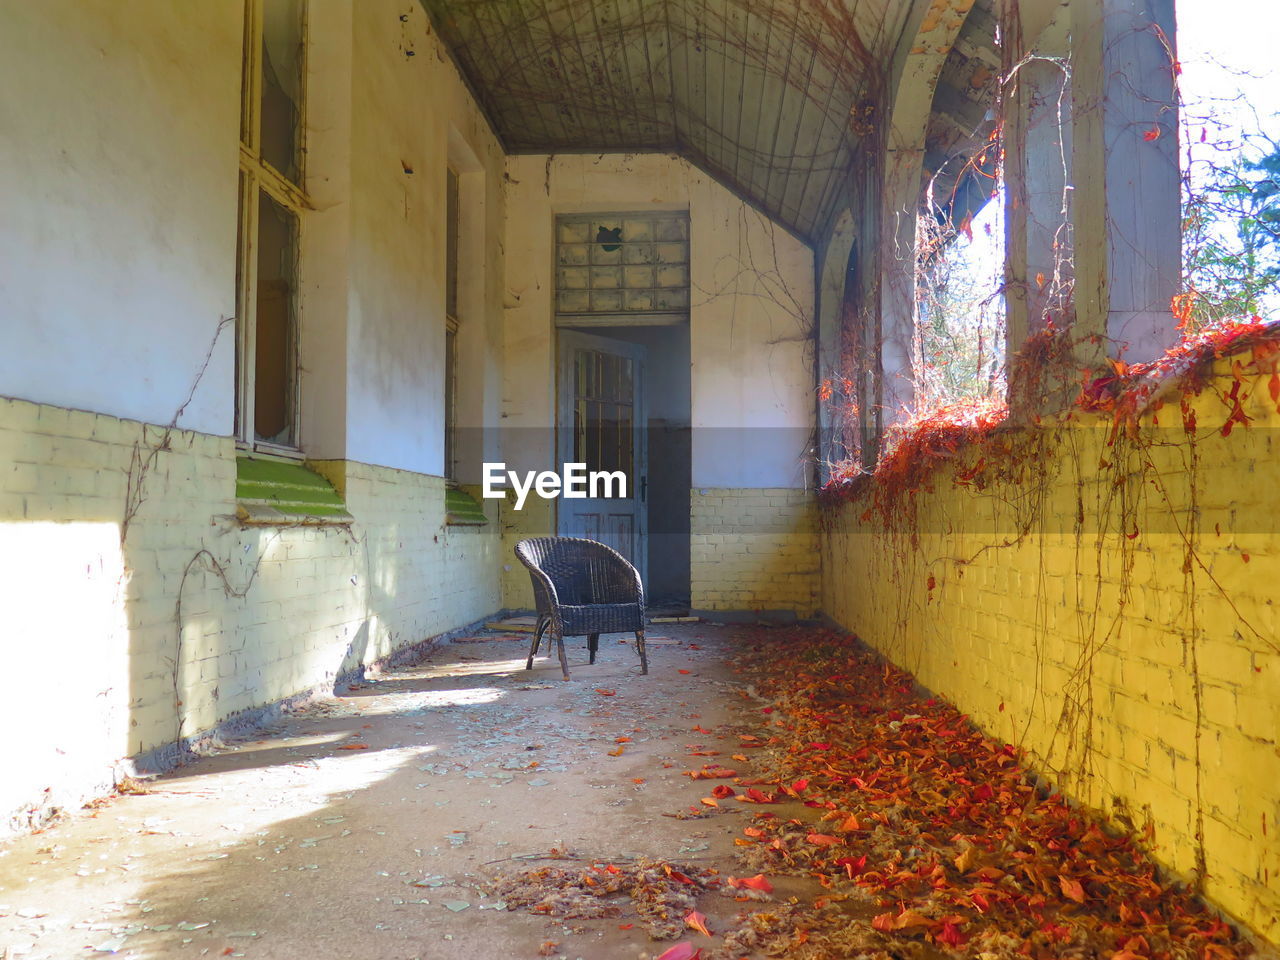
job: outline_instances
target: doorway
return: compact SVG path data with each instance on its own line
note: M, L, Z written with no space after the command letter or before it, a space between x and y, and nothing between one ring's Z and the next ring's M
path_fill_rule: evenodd
M620 358L639 347L636 383L641 400L632 431L634 462L645 470L635 475L636 499L630 504L615 500L606 505L588 500L558 500L558 532L563 535L589 536L619 548L641 571L651 608L687 609L690 597L691 377L689 326L683 324L664 326L592 326L589 335L572 328L561 328L560 460L573 451L568 438L578 435L586 405L579 401L575 409L565 406L570 384L594 375L587 367L579 372L582 338ZM620 432L607 422L596 427L596 438L617 438ZM589 453L601 444L601 439L579 440L579 451ZM628 524L634 524L635 544L626 546ZM594 360L608 375L609 361ZM623 459L627 452L603 455ZM606 440L616 446L627 441Z
M557 460L587 464L587 470L620 470L628 475L627 497L562 499L557 500L557 533L568 536L586 536L610 544L630 559L641 572L651 609L667 611L688 608L690 593L691 381L689 322L689 220L686 212L650 212L559 216L556 222Z

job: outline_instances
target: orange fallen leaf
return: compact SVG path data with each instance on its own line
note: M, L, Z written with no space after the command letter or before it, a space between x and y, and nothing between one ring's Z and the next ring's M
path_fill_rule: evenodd
M619 930L628 930L634 927L634 923L625 923L623 924L619 924L618 927Z
M935 922L913 909L904 909L900 914L893 918L893 929L898 930L909 929L913 927L926 927L933 926Z
M687 925L692 928L709 937L713 935L706 925L707 917L697 910L693 910L684 918Z
M608 756L620 756L624 753L625 747L620 746L615 749L608 751Z
M735 878L731 876L728 879L729 884L735 888L745 888L757 890L765 893L769 893L773 892L773 886L769 880L762 874L757 874L756 876L748 878Z
M700 798L700 802L704 805L710 807L718 807L718 803L715 799L708 797Z
M841 842L838 838L829 835L817 833L809 833L806 838L812 844L819 846L830 846L838 844Z
M632 738L628 736L621 736L616 738L615 739L615 743L624 743L631 742Z
M632 782L636 784L642 784L646 782L646 779L642 777L638 777L636 778L632 778Z
M368 744L360 743L352 743L350 744L343 744L338 746L337 749L342 750L364 750L369 748Z
M686 669L678 669L678 673L686 675L691 674L691 671Z
M1059 884L1063 895L1076 902L1083 904L1085 901L1085 892L1082 885L1079 881L1063 876L1059 876Z
M539 956L549 957L555 954L560 942L548 940L543 942L540 946L538 952Z
M595 688L595 692L600 695L605 696L612 696L616 695L616 691L611 689L599 688Z

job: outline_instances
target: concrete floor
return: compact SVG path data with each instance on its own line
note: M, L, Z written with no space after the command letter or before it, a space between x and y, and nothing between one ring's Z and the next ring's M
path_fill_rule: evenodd
M572 682L562 683L554 656L523 670L528 638L442 643L421 664L388 674L340 697L316 702L255 739L234 744L152 783L150 794L116 797L44 831L0 846L0 954L5 960L94 956L301 958L481 958L552 956L590 958L657 956L672 944L651 942L640 926L621 931L618 918L562 922L504 909L480 889L486 877L557 849L584 858L659 857L732 871L733 840L748 820L742 805L727 805L707 818L680 820L710 789L681 773L702 764L689 755L742 728L743 690L725 662L732 630L694 623L661 630L670 639L650 646L651 675L641 678L634 647L603 637L599 663L588 667L582 639L569 641ZM739 905L711 896L698 907L716 922ZM734 762L745 777L752 765Z

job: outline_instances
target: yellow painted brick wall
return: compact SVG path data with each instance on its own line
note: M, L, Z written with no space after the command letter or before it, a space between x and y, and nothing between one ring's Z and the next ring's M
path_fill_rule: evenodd
M694 488L691 499L691 607L701 610L748 611L791 611L805 618L817 610L820 559L815 502L811 491L781 488L756 489Z
M1141 833L1150 827L1152 852L1177 876L1194 877L1202 848L1207 898L1272 941L1280 940L1280 790L1280 519L1275 503L1280 484L1280 421L1263 378L1247 381L1251 426L1220 435L1226 409L1212 389L1196 398L1197 440L1188 442L1176 404L1145 420L1136 439L1109 444L1111 422L1087 417L1047 424L1045 453L1023 460L1021 474L979 488L955 484L945 468L890 527L878 518L863 520L865 502L831 507L823 543L823 607L831 616L955 703L989 733L1027 749L1029 762L1059 788ZM1231 383L1220 369L1218 387Z
M0 627L14 676L31 676L0 700L0 725L24 732L9 776L0 779L0 830L27 827L52 807L68 806L110 785L116 762L212 729L229 717L332 682L334 678L418 642L484 617L500 607L497 522L479 528L445 525L443 479L352 462L325 465L326 476L338 473L354 523L347 526L242 526L235 519L235 448L232 440L20 401L0 400Z
M527 570L515 556L514 549L519 540L531 537L555 535L555 516L554 501L536 496L528 497L522 510L514 510L514 495L509 493L507 499L494 501L498 505L502 533L501 548L501 578L503 607L512 610L530 610L535 605L530 577Z

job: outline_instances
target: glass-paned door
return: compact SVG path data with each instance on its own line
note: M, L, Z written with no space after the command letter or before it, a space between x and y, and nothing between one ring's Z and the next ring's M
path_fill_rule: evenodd
M645 507L647 488L647 457L642 376L646 352L644 346L562 328L559 335L560 358L557 444L559 464L584 463L588 474L622 474L623 484L597 479L594 492L601 495L578 498L561 497L558 503L558 530L561 535L586 537L611 545L631 561L645 577L647 514Z

